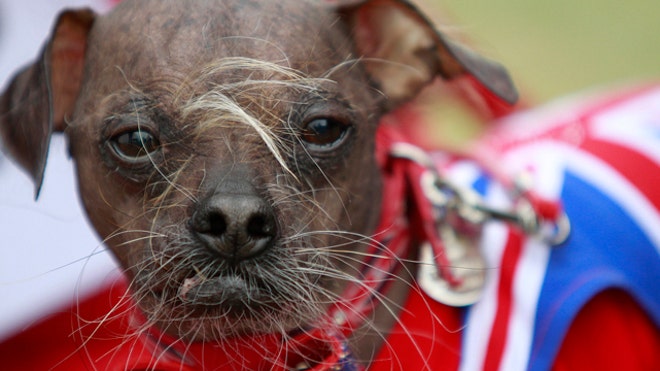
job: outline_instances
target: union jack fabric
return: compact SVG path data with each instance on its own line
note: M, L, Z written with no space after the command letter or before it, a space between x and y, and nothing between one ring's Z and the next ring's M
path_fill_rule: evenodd
M511 242L516 238L508 228L500 223L487 226L482 246L492 271L482 300L468 310L464 343L464 357L460 369L545 370L551 367L572 321L587 302L603 291L615 288L624 291L634 298L656 325L660 324L660 168L660 88L653 86L624 92L582 104L579 108L563 103L538 112L510 117L483 145L500 154L507 172L523 171L532 174L535 191L550 199L561 199L571 224L570 236L564 244L553 247L533 237ZM479 170L473 168L472 175L461 175L495 204L506 202L503 192ZM456 174L469 172L470 164L456 166Z
M606 339L619 348L617 356L626 369L657 369L660 349L660 147L660 85L633 88L596 98L575 98L540 109L507 117L475 148L513 178L521 172L531 176L533 190L545 198L560 200L570 221L570 234L566 242L552 247L542 238L523 236L505 223L493 222L485 226L481 247L490 268L482 300L466 310L459 370L546 370L559 367L560 349L580 311L600 294L614 290L628 294L604 305L626 305L625 296L629 296L642 310L633 312L649 318L648 338L636 339L632 355L626 352L628 336ZM451 165L448 170L451 178L480 192L488 203L506 207L510 201L504 189L477 162L463 161ZM591 347L615 325L608 321L592 325L600 329L589 343L580 344L584 358L609 359L614 355L592 354L597 348ZM644 351L655 353L655 357L643 358ZM616 364L608 364L605 369L616 369Z
M482 300L468 311L464 343L466 356L461 365L462 370L487 369L517 370L543 370L551 367L572 321L587 302L603 291L615 288L624 291L634 298L656 324L660 324L660 152L660 88L653 86L632 90L580 104L578 110L564 103L538 112L509 117L495 135L485 141L484 145L499 154L509 172L524 171L533 175L535 191L550 199L561 199L571 224L571 234L564 244L553 248L535 238L526 238L514 243L512 233L500 223L488 226L483 243L488 262L494 269ZM474 170L473 187L483 191L492 203L506 202L500 189L481 173Z
M451 370L658 370L660 364L660 85L654 84L584 97L571 97L544 107L506 117L493 125L493 130L475 145L473 152L479 160L467 159L456 160L442 151L434 153L437 164L451 181L476 190L490 206L505 209L512 206L510 193L495 174L499 171L512 178L525 173L534 192L546 199L561 202L570 222L570 234L563 244L553 246L544 237L524 235L516 226L498 221L486 222L481 239L481 250L487 263L487 279L481 298L476 304L462 308L454 308L434 301L418 288L413 290L398 323L392 331L372 370L410 369Z

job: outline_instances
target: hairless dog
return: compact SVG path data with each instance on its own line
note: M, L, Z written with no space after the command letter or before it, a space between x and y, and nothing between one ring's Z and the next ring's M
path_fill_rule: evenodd
M503 67L444 37L415 6L400 0L271 1L245 0L203 1L141 1L124 1L103 17L88 10L62 12L39 60L18 74L0 100L0 133L5 149L31 176L39 193L51 134L65 133L77 171L80 195L92 225L124 269L132 299L141 318L136 333L167 340L147 368L156 368L178 344L214 344L227 369L312 368L326 364L311 344L324 343L338 360L327 369L356 369L373 361L389 341L386 336L406 310L401 307L411 291L416 291L417 247L421 239L434 238L423 216L433 215L435 209L418 206L419 224L390 235L408 215L405 205L425 204L414 190L393 206L386 201L398 190L389 183L384 168L396 175L399 161L417 163L406 175L428 168L427 159L411 146L393 146L391 170L376 138L384 134L382 117L407 102L438 77L472 84L500 108L515 103L518 94ZM445 251L437 242L430 245L435 253L420 269L438 265L437 274L452 287L460 286L461 278L442 264ZM439 234L446 242L480 223L459 212L460 221L447 219ZM519 214L512 217L525 233L533 230ZM185 345L178 354L181 369L189 366ZM395 255L397 238L403 240L404 253ZM404 349L392 365L406 365ZM278 346L270 347L270 335L275 334ZM473 207L484 215L502 214ZM116 357L119 367L133 367ZM434 173L422 172L422 181Z

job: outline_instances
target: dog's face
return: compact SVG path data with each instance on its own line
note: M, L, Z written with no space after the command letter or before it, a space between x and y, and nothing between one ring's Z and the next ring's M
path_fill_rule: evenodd
M67 130L79 174L81 195L94 225L133 280L133 290L147 316L164 327L193 338L221 337L249 332L270 332L301 326L314 320L351 273L330 250L334 245L353 250L346 243L373 229L379 215L379 178L373 154L379 94L370 85L363 68L352 61L350 40L332 24L337 22L329 13L299 1L292 12L284 9L285 2L225 2L199 5L178 11L160 1L141 9L140 18L152 20L145 27L136 17L137 12L119 10L106 19L98 19L90 36L86 75L76 110ZM287 43L293 30L311 37ZM117 40L106 37L124 31L131 36Z
M19 77L2 99L2 134L6 147L40 183L44 153L37 154L23 131L39 137L36 147L45 153L42 125L51 116L56 129L65 130L77 168L81 196L93 225L126 271L135 300L150 321L171 334L188 339L207 340L254 333L283 332L314 323L358 272L360 255L379 219L380 173L374 157L374 140L379 118L388 110L409 98L438 73L448 78L470 73L507 99L514 99L507 75L497 66L443 40L417 11L402 1L352 1L348 2L238 1L126 1L104 18L82 12L62 16L44 56L47 74L36 65ZM47 100L47 113L35 111L33 98ZM16 123L27 118L39 129L26 129Z

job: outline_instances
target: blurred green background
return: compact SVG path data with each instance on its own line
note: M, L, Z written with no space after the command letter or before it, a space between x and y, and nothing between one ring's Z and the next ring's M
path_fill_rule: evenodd
M596 86L640 79L660 78L660 0L654 0L557 0L549 1L527 0L425 0L435 14L453 23L455 31L468 37L477 49L502 62L508 67L523 90L543 101L561 95Z
M536 104L585 90L651 80L660 81L660 0L592 0L588 1L572 0L539 1L535 0L413 0L433 19L440 30L454 39L465 41L481 53L504 64L509 70L526 101ZM470 113L455 109L456 104L440 101L427 105L434 127L425 129L433 136L432 141L451 146L459 146L479 133L483 127Z

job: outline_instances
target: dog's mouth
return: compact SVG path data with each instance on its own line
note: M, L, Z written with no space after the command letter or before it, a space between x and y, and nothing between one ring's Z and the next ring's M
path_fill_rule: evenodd
M213 311L227 317L247 317L260 315L262 311L267 310L271 311L280 309L283 303L288 301L286 293L281 292L286 284L276 281L282 278L272 275L269 279L256 272L268 271L268 268L250 265L246 267L215 268L212 273L204 270L192 269L184 271L179 267L171 268L162 267L146 275L159 278L148 281L138 281L140 285L146 285L152 294L153 298L166 305L161 307L173 307L178 311L182 310L187 313L206 313ZM165 275L165 270L179 270L178 274ZM223 266L216 262L209 261L207 265L216 265Z
M273 289L266 282L239 274L222 275L210 278L197 275L184 279L179 288L177 298L185 305L196 307L203 309L222 308L228 316L242 316L256 314L265 308L272 310L279 307L273 297Z
M279 246L263 256L238 264L228 263L204 251L203 247L189 244L167 244L161 247L161 256L154 256L154 250L159 251L156 243L142 262L134 267L133 294L141 310L149 321L173 335L194 340L205 340L295 330L317 320L327 308L330 283L322 272L324 263L302 253L292 253L293 247Z

